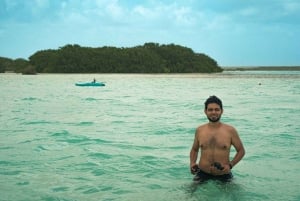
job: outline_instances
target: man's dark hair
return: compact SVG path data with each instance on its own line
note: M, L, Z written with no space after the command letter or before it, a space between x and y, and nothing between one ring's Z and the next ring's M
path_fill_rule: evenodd
M222 102L217 96L213 95L209 97L205 102L205 111L207 109L208 105L208 104L215 103L219 105L222 110L223 110Z

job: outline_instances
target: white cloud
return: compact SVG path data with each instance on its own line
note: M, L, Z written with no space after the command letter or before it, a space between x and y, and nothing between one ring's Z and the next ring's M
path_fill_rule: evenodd
M141 5L138 5L134 7L133 10L133 16L137 15L139 16L148 19L146 18L152 19L150 18L155 18L157 16L154 11L153 9L149 9Z
M49 6L49 0L35 0L33 4L34 4L37 9L40 8L44 8Z
M111 15L111 17L115 18L119 18L124 16L124 12L122 7L119 5L117 0L112 0L114 1L110 1L106 7L106 10L109 15Z
M295 13L299 14L300 12L300 2L298 1L299 2L293 1L294 2L287 1L289 2L284 2L283 7L283 8L285 12L283 13L287 14L291 14Z
M238 13L243 16L247 17L251 17L251 16L259 14L258 13L258 12L257 8L253 7L246 7L248 8L241 9Z
M196 24L197 16L197 14L193 12L191 8L186 6L181 6L175 3L171 4L164 4L160 3L162 4L155 5L151 7L150 6L146 7L145 5L138 5L133 8L131 17L133 22L135 17L137 21L141 21L144 20L145 22L160 26L163 25L166 27L175 26L177 27L192 26Z
M194 25L196 20L195 21L194 15L191 10L190 8L186 7L181 7L176 9L175 8L174 13L176 21L177 24L180 25Z

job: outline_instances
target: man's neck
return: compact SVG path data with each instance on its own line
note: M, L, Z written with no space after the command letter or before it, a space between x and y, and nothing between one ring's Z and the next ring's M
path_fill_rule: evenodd
M211 122L211 121L207 124L211 127L215 127L215 128L220 126L221 124L221 122L219 121L215 122Z

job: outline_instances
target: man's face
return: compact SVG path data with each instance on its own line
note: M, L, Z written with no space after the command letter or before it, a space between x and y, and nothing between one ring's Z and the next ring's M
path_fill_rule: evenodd
M223 111L218 104L214 103L210 103L209 105L208 103L207 110L206 108L205 113L207 117L210 122L218 122L220 119L223 112Z

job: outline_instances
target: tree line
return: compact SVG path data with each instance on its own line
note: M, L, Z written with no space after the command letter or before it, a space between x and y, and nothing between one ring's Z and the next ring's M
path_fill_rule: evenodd
M11 71L18 73L28 74L43 73L211 73L222 72L223 69L219 67L216 61L205 54L199 53L195 53L192 49L174 44L162 45L155 43L145 43L145 45L128 48L119 48L106 46L97 48L86 47L82 47L76 44L72 45L68 44L55 50L51 49L38 51L29 57L29 60L21 59L12 60L8 58L0 57L0 72Z

